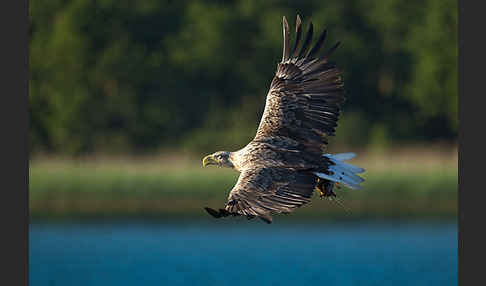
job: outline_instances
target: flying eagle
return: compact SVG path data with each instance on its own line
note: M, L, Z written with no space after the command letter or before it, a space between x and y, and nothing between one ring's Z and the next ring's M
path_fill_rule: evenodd
M313 33L313 26L311 22L304 40L302 41L302 20L297 14L295 44L291 47L288 21L283 16L283 56L272 81L266 99L265 109L254 139L242 149L234 152L220 151L203 158L203 166L212 165L232 168L241 173L237 182L229 194L225 207L218 210L205 208L208 213L217 218L229 216L245 216L249 219L257 217L268 223L272 223L272 214L288 213L309 202L315 190L322 197L336 196L333 190L337 183L353 189L358 189L364 180L356 174L364 172L362 168L342 162L354 157L354 153L325 154L324 151L328 143L327 136L334 136L341 105L345 101L342 75L343 71L328 61L329 55L338 47L339 41L321 56L316 56L326 37L327 30L323 31L316 43L308 53Z

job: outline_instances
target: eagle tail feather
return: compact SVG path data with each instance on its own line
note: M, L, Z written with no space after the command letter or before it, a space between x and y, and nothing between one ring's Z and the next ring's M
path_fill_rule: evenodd
M365 180L357 174L362 173L365 171L363 168L350 164L342 162L348 160L356 156L354 153L341 153L339 154L324 154L324 157L327 157L333 164L328 167L329 174L321 172L314 172L315 175L323 179L325 179L342 184L353 189L360 189L362 188L360 184Z

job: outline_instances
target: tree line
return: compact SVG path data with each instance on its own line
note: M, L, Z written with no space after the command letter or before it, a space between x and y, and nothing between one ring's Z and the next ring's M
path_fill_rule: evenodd
M30 127L29 134L30 150L55 153L79 154L93 152L137 152L179 148L199 152L221 147L238 148L253 137L264 107L266 94L282 52L282 16L286 16L294 30L296 13L301 14L305 30L310 20L314 23L315 41L319 32L328 28L325 49L340 41L342 42L330 59L343 69L347 98L337 129L335 140L344 145L388 144L438 140L455 141L457 133L457 1L428 0L424 1L390 0L348 1L296 1L292 4L274 1L172 1L52 0L30 2Z

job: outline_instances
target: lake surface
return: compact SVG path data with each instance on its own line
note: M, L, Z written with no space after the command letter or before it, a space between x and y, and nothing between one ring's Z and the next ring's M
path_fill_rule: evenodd
M34 223L30 225L30 242L29 257L30 285L101 285L284 285L457 285L457 223L372 223L318 224L276 223L267 225L258 221L238 221L228 222L215 220L210 222L148 223L132 222L90 223L66 223L62 224Z

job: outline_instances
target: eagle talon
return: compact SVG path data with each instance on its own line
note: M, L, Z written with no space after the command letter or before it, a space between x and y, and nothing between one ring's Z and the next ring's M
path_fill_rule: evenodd
M323 195L326 197L335 197L337 196L335 192L333 190L329 190Z
M334 186L337 186L339 189L338 183L335 183L327 182L318 178L317 184L314 190L319 193L319 195L321 199L325 197L326 198L335 197L337 196L335 192L333 190Z
M317 184L315 188L314 189L315 191L319 193L320 198L322 199L325 195L323 191L323 187L324 181L319 178L317 180Z

